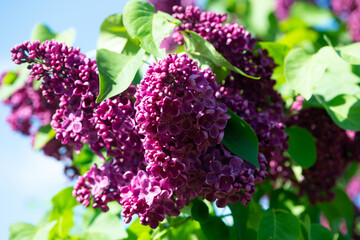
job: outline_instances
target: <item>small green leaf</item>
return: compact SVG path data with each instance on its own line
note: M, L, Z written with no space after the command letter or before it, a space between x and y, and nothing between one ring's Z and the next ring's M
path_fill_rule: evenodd
M124 239L128 237L128 235L126 231L122 225L121 226L121 221L119 217L108 212L106 213L102 213L98 215L88 228L85 229L83 233L75 235L84 239L95 240L102 239L111 240Z
M34 150L38 151L39 150L45 146L49 141L55 137L55 132L51 127L50 125L46 125L46 126L41 127L36 134L35 139L33 145Z
M101 101L119 94L126 90L131 84L139 68L142 63L142 59L145 53L145 51L141 48L135 56L131 56L114 52L104 49L98 49L96 59L99 71L100 79L100 90L99 95L96 101L101 103Z
M360 98L356 96L350 95L341 95L336 97L329 102L324 103L325 108L332 119L338 126L342 128L347 130L360 131Z
M150 233L152 229L148 226L142 225L139 220L138 217L130 226L127 230L129 236L129 240L132 239L139 239L142 234L144 234L144 236L147 236L148 233L149 237L150 240ZM134 235L134 238L131 238L132 235Z
M247 223L249 216L250 210L249 212L250 208L249 206L245 206L240 202L239 202L235 204L228 204L228 205L231 210L232 216L233 216L234 224L237 234L237 235L241 240L245 235L245 234L247 227Z
M17 77L17 74L15 72L9 71L9 73L8 71L2 80L2 83L7 85L11 85L12 84L16 81Z
M58 236L63 239L67 237L69 230L73 227L74 223L73 218L74 214L73 211L73 207L79 204L76 200L72 195L73 187L69 187L64 189L57 194L53 197L52 202L53 207L50 213L49 221L57 220L56 227L51 231L54 236Z
M202 231L208 240L217 240L222 239L224 240L229 239L229 229L221 219L221 218L213 216L209 216L208 220L200 223Z
M325 227L319 224L311 224L311 240L315 240L319 239L324 240L333 240L331 232Z
M258 157L258 140L256 135L254 131L250 125L234 113L229 108L227 113L232 117L228 121L224 133L223 144L234 154L247 161L254 165L255 167L259 168Z
M260 223L258 234L258 240L285 240L283 239L290 240L298 240L300 236L300 223L298 219L293 215L283 211L277 211L274 209L268 209L265 213Z
M225 67L230 70L238 73L246 77L253 79L260 79L260 77L251 76L245 73L238 68L234 66L225 59L220 53L216 51L215 47L212 44L196 33L192 31L183 31L182 34L184 38L186 47L186 53L187 53L193 56L198 56L205 59L209 62L216 66L221 67Z
M139 41L135 40L130 37L123 23L123 14L115 14L111 15L105 19L101 26L100 33L97 44L97 49L107 49L114 52L121 53L126 45L130 44L131 41L135 45L139 45ZM139 50L137 49L136 53Z
M269 56L273 58L275 63L278 65L282 65L284 64L284 60L287 54L290 52L291 48L287 45L275 42L257 42L260 48L268 51Z
M196 221L201 222L206 221L209 215L209 210L206 204L202 201L198 199L194 199L193 202L193 204L191 210L191 215Z
M125 5L124 10L123 22L130 36L133 38L138 37L141 43L141 47L150 53L157 57L163 58L166 54L164 49L159 48L161 43L165 38L170 36L171 33L174 29L179 21L168 14L160 11L154 14L154 6L146 1L138 0L131 0Z
M22 87L23 87L26 81L29 77L30 71L28 70L26 65L22 65L17 69L16 74L18 77L14 79L11 79L12 84L3 84L0 88L0 100L4 100L9 98L13 93Z
M12 225L11 226L9 232L9 240L48 240L49 238L49 234L56 224L56 221L53 221L41 226L35 226L30 224L24 223L16 223Z
M346 61L347 62L353 65L360 65L360 43L354 43L349 45L341 47L336 47L336 50L340 57Z
M295 49L288 53L285 59L285 75L286 79L291 87L297 92L301 94L304 98L308 100L311 96L315 85L320 79L323 75L326 69L336 55L331 47L322 47L317 53L312 55L307 53L305 49Z
M56 36L56 35L47 25L41 24L37 24L34 28L31 35L31 41L40 40L38 41L43 42L47 40L51 40L55 38Z
M289 144L289 148L288 152L291 158L299 165L304 168L308 168L314 165L316 161L316 155L317 157L315 139L309 131L305 129L300 127L293 126L286 129L285 132L289 135L289 139L288 144Z
M47 25L41 24L37 24L34 28L31 35L31 41L39 40L41 42L54 39L59 42L64 42L68 45L72 45L73 42L75 38L75 31L74 29L70 29L58 34L53 32Z

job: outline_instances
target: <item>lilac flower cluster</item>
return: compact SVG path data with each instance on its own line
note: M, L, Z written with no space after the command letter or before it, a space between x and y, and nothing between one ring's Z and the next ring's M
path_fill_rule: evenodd
M32 129L34 119L39 120L42 126L49 124L52 115L56 109L54 104L48 104L39 91L34 90L33 85L33 78L28 77L24 86L20 88L12 94L9 98L4 100L3 103L11 108L11 113L7 119L7 121L10 125L14 131L18 131L25 135L29 135L34 134L34 129Z
M170 1L166 0L147 0L147 1L155 6L155 11L162 11L171 14L173 13L173 6L177 5L181 6L185 6L194 5L194 0L174 0Z
M261 80L255 81L235 73L231 72L225 80L225 84L221 89L221 102L225 103L228 107L245 120L252 126L258 136L260 151L265 158L264 164L267 165L267 162L278 162L283 161L283 152L288 148L287 143L288 138L284 131L284 118L285 120L282 97L273 89L275 81L271 79L272 72L275 66L272 58L268 56L266 51L255 47L256 41L244 27L237 24L223 24L226 20L226 15L222 15L211 12L200 12L199 8L190 6L185 8L179 7L174 7L174 17L182 21L182 25L176 29L179 33L174 37L178 44L183 44L182 36L178 31L187 30L191 30L196 32L214 45L214 46L229 62L243 70L248 74L254 76L260 76Z
M229 23L223 24L227 18L227 14L218 14L211 12L200 12L198 7L189 6L185 8L176 6L175 5L173 17L182 21L181 26L175 28L176 34L174 34L175 41L179 44L183 44L183 39L179 31L191 30L197 33L212 44L230 63L252 76L260 76L261 80L257 81L243 76L234 72L230 72L229 76L225 80L225 86L240 93L248 100L256 103L257 107L264 109L271 109L272 114L269 116L278 122L283 115L282 98L273 88L275 81L271 79L272 72L275 65L273 59L267 55L267 51L255 47L256 40L252 38L250 33L236 23L231 24Z
M10 97L4 100L3 103L11 108L11 112L7 119L8 122L13 130L22 133L22 134L31 136L34 145L34 143L36 134L40 127L48 125L51 121L51 117L54 113L57 107L58 102L48 103L43 97L40 90L35 90L33 87L34 80L32 77L28 77L24 85L13 93ZM44 154L48 156L53 157L58 160L64 161L72 158L72 147L67 145L62 145L57 139L52 139L42 147ZM1 76L0 83L6 74L6 73ZM75 175L78 169L74 169ZM68 175L66 176L72 177L73 175ZM65 169L69 168L68 164Z
M226 113L227 107L223 104L217 103L215 95L217 90L214 76L210 70L201 71L195 62L186 55L179 56L175 55L169 55L158 63L150 66L139 85L135 98L136 120L140 134L144 135L143 144L145 151L146 173L141 173L129 186L122 189L122 197L123 211L126 221L130 221L133 214L138 213L141 223L156 227L158 222L164 219L164 214L171 216L179 214L179 209L189 204L191 199L199 196L205 178L197 184L198 188L194 189L189 180L195 176L197 171L201 171L201 156L205 154L209 147L220 144L224 134L224 129L229 117ZM162 199L167 199L166 206L160 207L155 204L162 204ZM144 193L139 192L139 184L143 185ZM161 208L161 211L153 211L157 208Z
M324 109L312 108L305 108L300 111L289 119L288 124L290 126L298 126L307 129L316 139L317 160L315 164L311 167L303 170L302 174L303 178L301 182L293 181L294 184L299 186L300 194L306 193L311 203L314 204L319 201L330 201L334 196L332 189L335 185L337 180L343 173L350 162L355 160L356 156L353 138L349 137L346 131L341 129L333 122Z
M360 1L358 0L332 0L331 2L331 6L334 13L338 15L343 21L347 22L347 26L350 34L355 42L359 42L360 40L360 25L359 21L360 15Z
M291 7L295 2L297 0L276 0L276 5L275 14L278 19L281 20L288 18L289 12Z
M40 88L43 95L47 100L48 104L56 104L52 115L51 126L56 132L56 140L61 141L61 151L68 153L70 147L77 151L81 150L83 143L88 143L92 151L104 159L102 153L103 149L107 150L107 156L119 161L124 166L127 161L137 159L138 166L143 159L143 151L139 135L135 129L134 117L135 113L131 99L136 91L134 85L125 92L99 104L95 102L99 87L99 82L96 63L87 58L79 49L68 47L64 44L53 41L46 41L41 44L37 41L31 43L27 42L17 45L11 50L13 61L18 64L28 63L31 70L30 76L36 79L43 79ZM47 153L51 153L55 155L59 153L53 146L60 146L59 142L51 141L45 147Z
M41 45L39 41L29 42L28 41L17 45L11 50L12 54L12 59L16 64L28 63L31 70L31 76L38 80L42 78L43 82L40 87L43 95L50 103L56 100L60 102L58 108L52 118L51 125L56 132L56 138L64 144L69 144L74 146L77 153L81 150L83 143L91 143L97 140L90 137L97 134L91 126L90 119L92 116L92 110L95 106L95 101L98 91L99 82L96 70L96 62L88 59L85 55L80 53L80 50L72 47L68 48L64 43L58 43L54 41L45 41Z

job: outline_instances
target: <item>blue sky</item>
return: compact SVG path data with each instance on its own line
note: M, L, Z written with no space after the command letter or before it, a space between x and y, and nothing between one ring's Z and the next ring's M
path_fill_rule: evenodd
M50 198L69 184L67 180L63 175L63 165L55 160L44 156L39 152L34 152L30 145L30 139L12 131L5 120L9 112L8 108L0 103L0 159L1 163L0 174L0 186L2 190L0 201L0 239L8 239L8 229L12 223L20 221L35 224L50 206ZM95 1L73 0L53 1L37 0L29 1L0 1L0 73L15 66L11 63L9 50L14 45L29 39L32 28L38 23L44 23L51 27L55 32L61 32L69 28L76 28L75 46L81 48L84 53L95 49L101 22L109 15L121 12L127 0L111 0Z

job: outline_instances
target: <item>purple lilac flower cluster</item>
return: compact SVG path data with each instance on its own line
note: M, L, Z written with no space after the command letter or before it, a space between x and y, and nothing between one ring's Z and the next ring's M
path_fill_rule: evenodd
M275 14L278 19L281 20L288 18L289 12L291 7L295 2L297 0L276 0L276 5Z
M68 47L63 43L58 43L54 41L45 41L41 45L39 41L29 42L28 41L17 45L11 50L12 54L12 60L17 64L28 63L31 70L30 76L38 80L42 78L43 82L40 87L43 95L49 102L59 101L59 106L52 118L51 125L56 133L56 138L64 144L68 144L73 145L76 151L79 153L84 143L95 143L97 138L95 129L91 127L90 120L92 116L92 111L95 106L95 101L98 91L99 82L96 70L96 62L89 59L76 48Z
M131 178L127 172L132 171L136 173L138 169L144 168L144 153L140 138L135 126L135 112L132 100L136 90L134 86L130 86L125 92L99 104L95 102L99 87L99 81L96 63L87 58L79 49L68 47L64 44L53 41L46 41L41 44L36 41L31 43L27 42L15 46L12 50L12 58L15 63L28 63L31 70L30 76L36 79L44 78L41 87L42 93L49 103L58 102L56 110L52 117L51 125L56 132L56 139L61 140L61 143L80 151L83 143L88 143L92 151L104 159L102 150L106 150L107 156L113 159L99 168L95 165L90 171L80 178L74 189L73 193L83 205L89 205L90 199L94 201L93 207L107 211L106 202L120 199L120 194L115 190L129 183ZM105 185L103 178L109 179L109 183ZM51 152L52 148L48 147L47 151ZM97 185L97 181L102 182Z
M58 102L48 103L42 95L40 90L35 90L33 87L34 80L32 77L28 77L24 85L13 93L10 97L4 100L3 103L11 108L11 112L7 119L8 122L13 130L22 133L22 134L31 136L34 145L34 143L36 134L40 127L48 125L51 121L51 117L57 108ZM72 159L72 147L68 145L62 145L59 140L52 139L42 147L44 154L53 158L64 161ZM66 174L67 176L72 177L77 173L77 169L73 169L74 173L70 175ZM0 83L1 83L6 74L5 72L0 79ZM64 167L66 172L69 167L68 165ZM33 124L37 122L39 124Z
M335 185L337 179L341 176L348 165L351 161L355 161L357 156L355 152L354 139L346 131L341 129L333 122L324 109L312 108L306 108L301 110L290 118L287 124L290 126L298 126L307 129L316 139L317 161L311 168L303 169L302 176L303 179L299 182L292 180L294 184L299 186L300 194L306 193L311 203L314 204L319 201L330 201L334 196L332 189Z
M359 21L360 15L360 1L358 0L332 0L331 2L331 6L334 13L338 15L343 21L347 22L348 29L350 34L355 42L359 42L360 40L360 25Z
M45 99L41 95L39 91L34 90L33 85L33 77L28 77L24 86L15 91L11 96L3 101L4 104L11 107L11 113L7 120L10 125L14 131L18 131L25 135L29 135L34 134L34 129L32 129L34 119L39 120L42 126L49 124L51 117L55 110L55 104L51 104L47 103Z
M136 120L140 134L144 135L143 144L145 150L146 172L134 179L130 185L122 189L122 202L126 221L130 221L133 214L138 213L141 223L157 226L158 222L164 219L164 214L171 216L179 214L179 209L189 204L191 199L201 195L201 191L205 182L205 177L194 183L189 179L194 179L197 173L203 172L201 156L205 154L209 147L220 144L224 134L224 129L229 117L226 113L226 105L216 102L216 94L217 88L214 76L209 69L201 71L195 62L186 55L178 56L174 54L163 59L157 64L150 66L139 85L135 98ZM139 184L145 185L144 194L138 192ZM164 206L156 206L164 204L162 199L168 199ZM154 211L154 209L161 209L161 211Z
M194 0L174 0L170 1L166 0L147 0L147 1L155 6L155 11L162 11L171 14L173 13L173 6L177 5L181 6L185 6L194 5Z
M245 120L252 126L258 136L260 151L264 157L263 163L266 166L269 161L277 162L283 160L283 152L288 148L287 143L288 137L284 131L284 118L285 120L282 97L273 89L275 81L271 79L272 72L275 66L272 58L267 55L267 52L255 47L256 40L251 37L250 33L236 23L232 24L229 23L223 24L226 20L226 15L216 14L212 12L200 12L199 8L190 6L185 8L181 7L174 7L174 17L182 21L182 25L176 28L175 40L178 44L182 44L183 40L179 31L186 30L191 30L196 32L214 45L214 46L229 62L243 70L248 74L254 76L260 76L261 80L255 81L236 73L231 72L225 80L225 84L221 88L221 102L225 103L228 107ZM267 167L262 167L260 171L262 176Z
M198 7L189 6L184 8L175 5L173 17L182 21L181 26L175 28L176 34L174 34L174 39L179 44L183 44L183 39L180 31L189 30L196 32L212 44L230 63L252 76L257 76L261 77L261 81L255 81L251 79L234 72L230 72L229 76L225 80L225 86L232 89L236 92L240 92L249 101L255 102L257 107L271 109L272 114L269 116L278 122L283 115L282 98L273 88L275 81L271 79L272 72L275 65L273 59L267 55L267 51L255 47L256 40L252 38L250 33L236 23L224 23L227 18L227 14L217 14L213 12L201 12Z

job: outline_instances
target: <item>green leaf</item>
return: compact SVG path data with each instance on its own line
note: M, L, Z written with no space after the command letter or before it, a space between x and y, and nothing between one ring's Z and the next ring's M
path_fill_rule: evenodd
M360 43L354 43L349 45L341 47L337 47L335 48L340 57L346 61L347 62L353 65L360 65Z
M311 96L315 85L320 79L323 75L326 69L336 55L331 47L322 47L317 53L312 55L307 53L304 49L295 49L288 53L285 59L285 75L286 79L291 87L296 91L301 94L304 98L308 100Z
M200 223L191 219L181 218L183 217L178 217L176 218L171 218L171 219L170 223L169 221L170 227L166 229L168 230L168 238L164 238L167 239L171 240L184 239L189 239L206 240L206 239L201 229Z
M274 1L262 0L257 0L255 1L248 1L249 5L249 15L247 19L250 28L255 34L257 36L262 39L273 39L273 35L275 35L276 31L277 23L276 19L271 19L274 17L273 14L276 6Z
M290 11L290 16L293 17L298 18L305 22L308 26L313 27L321 25L326 24L333 20L333 15L329 9L325 8L321 8L313 4L304 2L295 2L291 8Z
M228 70L236 72L246 77L253 79L260 79L260 77L256 77L248 75L227 61L220 53L216 51L215 47L212 44L196 33L192 31L183 31L182 34L183 35L186 47L186 53L192 56L199 57L205 59L209 62L218 67L226 67Z
M39 40L41 42L54 39L59 42L64 42L68 45L72 45L73 42L75 38L75 31L74 29L70 29L58 34L53 32L47 25L41 24L37 24L34 28L31 35L31 41Z
M138 37L141 43L141 47L150 53L157 57L163 58L166 54L164 49L159 48L161 43L165 38L170 36L171 33L174 29L179 21L168 14L160 11L154 14L154 6L146 1L136 0L131 0L125 5L124 10L124 14L123 21L126 28L130 36L133 38Z
M56 227L52 230L52 234L61 238L61 239L65 239L68 235L69 230L74 226L73 215L74 217L73 207L79 204L73 196L72 197L72 193L73 187L69 187L64 189L57 194L53 197L52 202L53 207L50 213L49 221L57 220Z
M130 225L130 226L127 230L128 234L129 234L129 239L139 239L141 235L147 236L147 233L149 236L149 240L150 238L150 233L152 229L148 226L145 226L141 224L138 218ZM132 238L130 237L131 235L135 235L134 238Z
M4 100L9 98L13 93L19 89L24 86L25 83L29 76L30 72L27 68L27 66L26 65L22 65L17 69L16 74L18 77L14 79L11 79L11 84L3 84L0 88L0 100ZM5 78L7 76L6 74Z
M114 14L107 17L101 26L100 33L97 44L97 49L107 49L111 51L121 53L124 49L126 45L130 45L131 43L136 46L139 46L139 41L131 38L128 33L123 23L123 14ZM138 48L136 52L139 50Z
M209 216L208 220L200 223L202 231L208 240L217 240L222 239L224 240L229 239L229 229L221 219L221 218L213 216Z
M283 211L277 211L274 209L268 209L265 213L260 223L258 234L258 240L269 240L267 239L276 240L298 240L300 235L300 224L298 219L293 215Z
M359 77L349 71L349 72L345 71L339 72L330 71L326 71L323 76L316 85L312 95L317 95L322 97L326 102L330 101L337 96L342 95L354 95L360 93L359 81Z
M124 239L128 237L128 235L126 231L121 224L121 221L119 217L108 212L107 213L103 213L99 214L91 224L89 227L84 230L84 233L78 234L75 236L80 237L81 237L85 239L94 240L100 239L109 240Z
M2 83L7 85L11 85L12 84L16 81L17 77L17 74L15 72L9 71L9 73L8 71L2 80Z
M341 95L336 97L329 102L323 102L328 113L334 122L340 127L347 130L360 131L360 98L356 96L348 95Z
M299 165L304 168L308 168L314 165L316 161L316 156L317 158L315 139L309 131L301 127L291 126L284 131L289 135L289 139L288 144L289 144L289 148L288 152L291 158Z
M234 224L237 234L237 236L241 239L243 239L244 238L247 227L247 223L249 216L250 210L249 212L250 208L249 206L245 206L240 202L239 202L235 204L228 204L228 205L231 210L231 211L233 218Z
M31 41L40 40L38 41L43 42L47 40L51 40L55 38L56 36L56 35L47 25L41 24L37 24L34 28L31 35Z
M209 215L209 210L206 204L202 201L198 199L194 199L193 202L193 204L191 210L191 215L195 221L202 222L206 221Z
M342 219L345 219L346 224L349 236L352 232L352 227L354 219L354 208L352 202L347 195L343 190L339 188L334 189L335 194L335 198L332 202L328 202L320 203L319 206L321 210L324 214L328 221L331 228L334 232L338 232Z
M272 78L276 80L276 88L281 85L285 83L286 83L284 72L284 62L285 58L290 51L292 49L287 45L275 42L257 42L258 46L262 49L264 49L268 51L269 56L273 58L276 65L277 65L273 73Z
M139 68L142 63L142 59L144 55L145 51L141 48L135 56L131 56L114 52L104 49L98 49L96 59L99 71L100 83L100 90L99 95L96 101L101 103L101 101L119 94L126 90L131 84Z
M325 101L329 101L336 97L336 96L344 94L349 95L354 95L360 92L359 82L360 84L360 78L351 71L353 70L352 66L336 54L332 54L334 55L328 67L323 75L320 79L315 85L315 87L313 94L316 95L321 95ZM335 51L332 47L333 53L335 53Z
M278 65L282 65L284 64L284 60L288 53L290 52L291 48L287 45L275 42L257 42L260 48L268 51L269 56L273 58L275 63Z
M249 210L249 216L247 220L247 228L250 228L256 230L258 229L259 225L265 211L264 210L260 204L254 201L251 201L248 206ZM235 218L234 220L234 225L235 223Z
M55 132L51 127L50 125L46 125L41 127L36 134L35 137L33 145L34 150L38 151L39 150L45 146L50 140L54 138L56 133Z
M306 215L303 222L303 226L304 226L306 230L307 236L306 238L310 240L311 240L311 220L309 215Z
M56 221L53 221L41 226L35 226L30 224L24 223L18 223L12 224L9 230L9 240L45 240L49 239L49 233L56 223Z
M270 195L270 208L280 210L284 210L291 213L296 216L300 216L305 209L305 208L301 203L297 195L290 191L280 188L272 191Z
M311 240L315 240L319 239L324 240L333 240L331 232L325 227L319 224L311 224Z
M247 161L254 165L255 167L259 168L258 157L258 140L256 135L254 131L250 125L242 119L229 109L227 113L232 117L228 121L224 131L224 137L222 142L226 147L229 150L234 154Z

